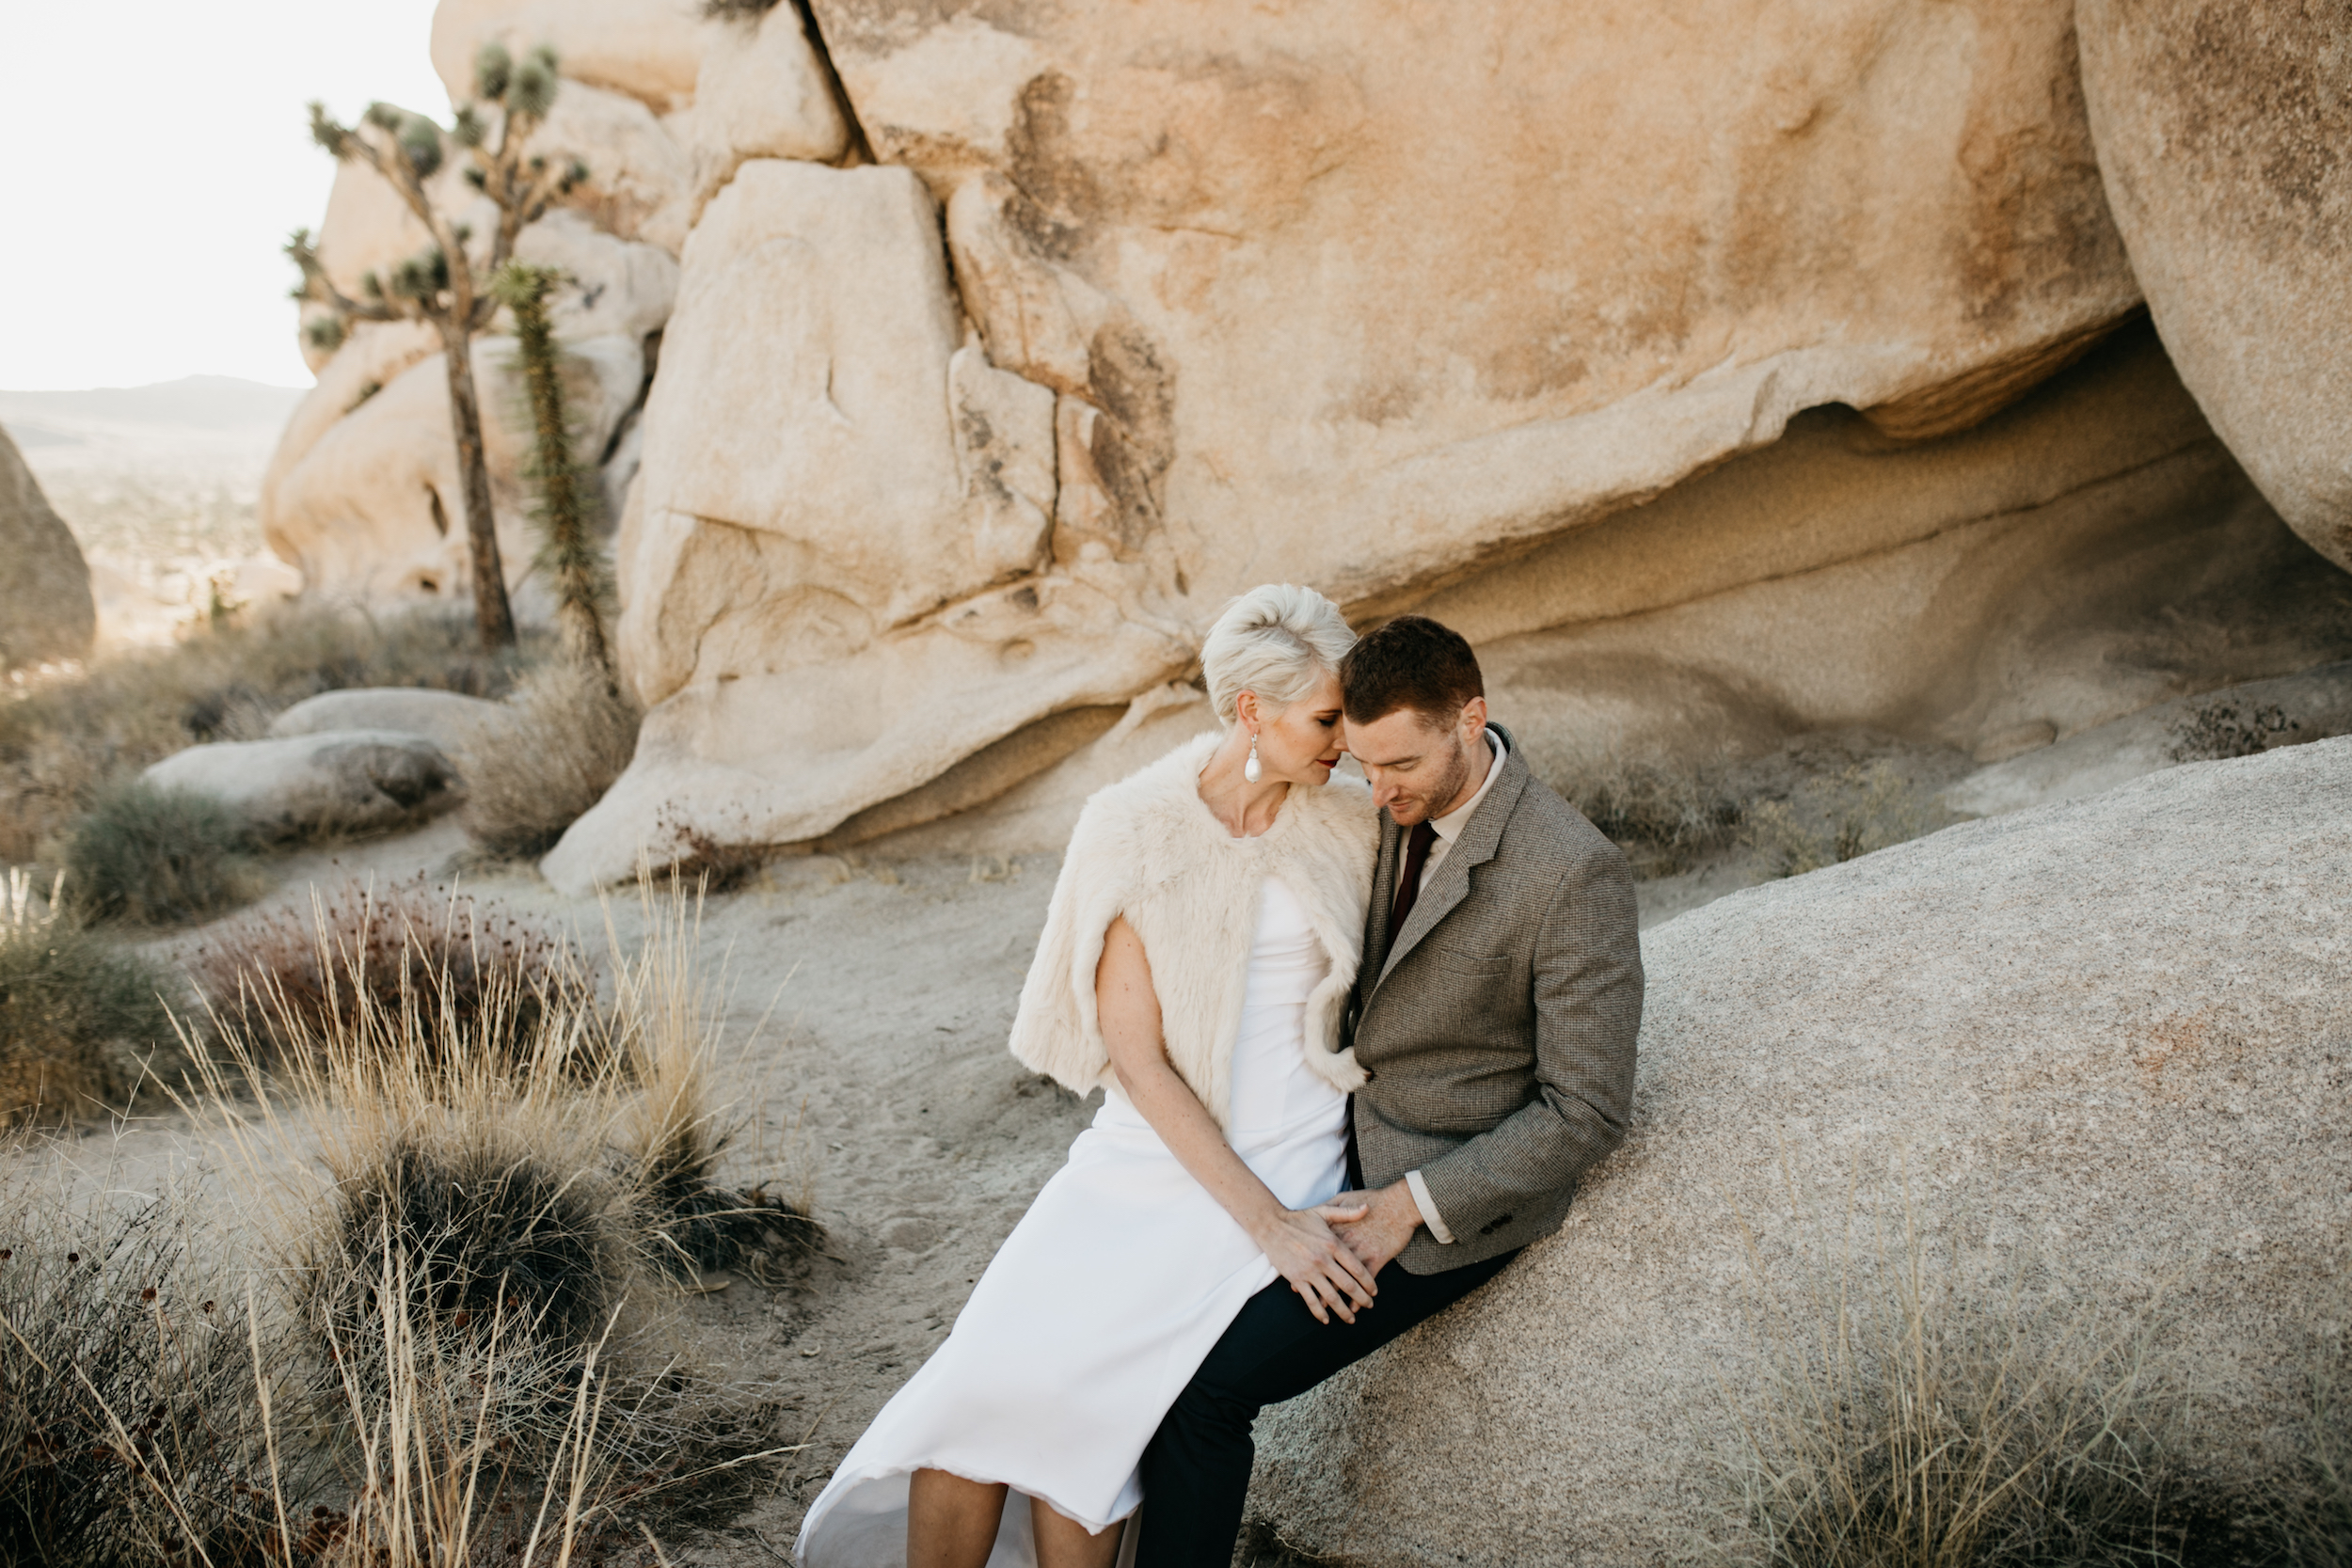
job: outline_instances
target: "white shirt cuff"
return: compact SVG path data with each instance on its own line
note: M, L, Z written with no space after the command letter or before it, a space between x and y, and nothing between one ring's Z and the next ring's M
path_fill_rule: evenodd
M1414 1170L1406 1174L1406 1181L1425 1225L1436 1241L1442 1244L1452 1244L1454 1239L1432 1198L1421 1172Z

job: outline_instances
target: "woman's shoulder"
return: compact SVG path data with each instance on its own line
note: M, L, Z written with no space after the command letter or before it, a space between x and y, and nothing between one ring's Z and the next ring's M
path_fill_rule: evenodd
M1141 831L1159 835L1192 823L1201 816L1198 793L1198 777L1220 737L1214 730L1185 741L1154 761L1088 797L1073 835L1073 847L1104 838L1121 838Z
M1379 809L1374 802L1372 790L1364 781L1336 774L1321 786L1311 789L1294 788L1284 809L1299 811L1303 823L1311 823L1321 829L1353 838L1363 833L1376 834Z

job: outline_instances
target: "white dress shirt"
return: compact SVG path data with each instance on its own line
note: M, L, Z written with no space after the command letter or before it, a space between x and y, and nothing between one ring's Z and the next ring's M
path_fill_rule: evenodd
M1491 755L1484 782L1466 802L1445 816L1430 819L1435 835L1426 854L1415 897L1425 892L1430 879L1500 775L1507 751L1500 736L1490 728L1484 732ZM1440 1244L1451 1244L1454 1239L1432 1199L1420 1170L1409 1171L1405 1180L1426 1227Z

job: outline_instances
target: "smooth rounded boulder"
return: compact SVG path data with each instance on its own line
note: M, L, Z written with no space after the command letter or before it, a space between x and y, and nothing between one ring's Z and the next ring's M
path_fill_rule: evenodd
M141 777L159 788L186 790L215 798L237 813L258 840L282 842L318 836L384 831L415 824L463 801L458 773L444 752L421 736L388 730L337 730L255 741L213 743L187 748L151 766Z
M1806 1282L1851 1199L1867 1262L1870 1222L1916 1227L1931 1289L1962 1313L1998 1323L2012 1283L2093 1340L2159 1324L2161 1367L2199 1386L2195 1418L2174 1440L2224 1486L2265 1463L2304 1388L2306 1329L2340 1295L2345 1192L2352 1187L2352 956L2344 893L2352 875L2352 738L2169 769L2095 799L1976 823L1713 903L1645 933L1647 994L1634 1124L1623 1148L1584 1181L1565 1227L1455 1309L1262 1421L1251 1511L1293 1547L1371 1568L1444 1561L1583 1564L1664 1563L1739 1515L1718 1459L1740 1450L1734 1408L1757 1395L1765 1360L1749 1315L1762 1291Z
M2166 348L2215 428L2284 519L2338 564L2352 568L2352 7L2289 0L2205 0L2192 4L2083 0L2075 10L2085 101L2109 206Z
M333 731L386 731L423 737L462 765L469 755L509 736L515 723L512 711L501 704L438 689L413 688L362 688L325 692L296 704L278 715L268 727L271 738L300 736Z

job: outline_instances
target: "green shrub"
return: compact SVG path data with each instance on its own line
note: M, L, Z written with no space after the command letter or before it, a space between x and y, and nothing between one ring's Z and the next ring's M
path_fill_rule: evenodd
M259 895L266 882L251 857L248 830L230 811L208 796L133 781L104 789L72 831L64 845L69 912L83 922L117 922L153 927L198 921L233 909Z
M178 1066L178 1044L166 1001L176 984L164 969L32 904L28 880L20 870L9 876L10 907L0 913L0 1124L69 1119L124 1102L160 1055L167 1070Z
M628 766L634 753L641 716L632 705L608 689L600 673L564 661L540 668L524 678L511 703L518 719L509 738L475 758L468 778L467 832L492 856L532 858L552 848L566 828L598 800Z

